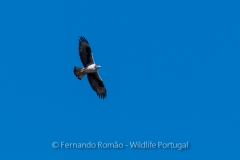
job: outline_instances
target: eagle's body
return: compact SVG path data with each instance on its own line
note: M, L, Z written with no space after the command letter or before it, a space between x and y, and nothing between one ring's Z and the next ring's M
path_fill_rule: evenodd
M90 73L97 72L98 68L99 68L101 67L96 65L96 64L92 64L90 65L85 68L84 69L86 73Z
M79 52L80 58L83 64L84 68L74 67L74 73L80 80L85 76L83 75L87 74L88 79L91 86L94 91L96 91L96 92L99 97L104 99L106 96L106 90L102 80L99 75L97 71L101 66L95 64L93 58L91 49L88 42L84 37L80 37L79 42Z

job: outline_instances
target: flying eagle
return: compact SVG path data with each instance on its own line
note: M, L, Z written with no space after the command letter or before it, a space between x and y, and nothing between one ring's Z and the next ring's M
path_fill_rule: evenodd
M79 52L80 58L84 67L85 68L74 67L74 73L80 81L84 76L86 74L87 74L88 80L92 88L97 94L98 97L103 99L107 96L106 92L107 92L102 80L97 70L102 66L100 66L95 64L90 46L88 42L85 38L81 36L79 39Z

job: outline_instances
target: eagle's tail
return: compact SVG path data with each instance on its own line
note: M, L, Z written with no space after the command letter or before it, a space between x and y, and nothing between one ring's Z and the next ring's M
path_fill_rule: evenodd
M74 73L78 78L79 79L81 80L84 76L86 73L84 69L85 68L82 68L74 67Z

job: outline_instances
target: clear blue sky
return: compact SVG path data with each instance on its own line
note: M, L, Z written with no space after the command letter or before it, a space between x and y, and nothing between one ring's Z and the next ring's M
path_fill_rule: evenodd
M0 67L1 73L0 94L1 160L14 160L18 159L33 160L54 159L58 160L95 159L113 160L134 159L140 160L153 159L189 160L218 159L239 159L240 84L240 2L223 0L180 1L172 0L153 0L131 1L123 0L107 1L80 0L64 1L60 0L50 1L14 1L1 0L0 5ZM78 53L78 36L85 36L90 43L96 63L102 66L99 71L106 87L108 96L105 100L101 100L91 88L86 77L81 81L76 78L73 73L73 66L82 66ZM55 149L51 146L53 141L69 143L98 142L120 142L127 144L131 141L158 141L179 143L188 141L191 146L187 149L180 151L173 149L132 149L128 147L121 149Z

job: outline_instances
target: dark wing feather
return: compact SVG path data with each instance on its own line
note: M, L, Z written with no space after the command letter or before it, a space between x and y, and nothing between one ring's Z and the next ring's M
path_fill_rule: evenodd
M94 61L92 56L92 52L90 46L88 42L85 38L81 36L79 39L79 52L80 58L82 62L84 67L90 66L89 65L94 63Z
M106 92L107 92L102 80L101 79L98 73L99 72L94 72L96 73L88 73L87 76L90 84L92 88L97 94L99 97L100 98L104 99L107 95Z

